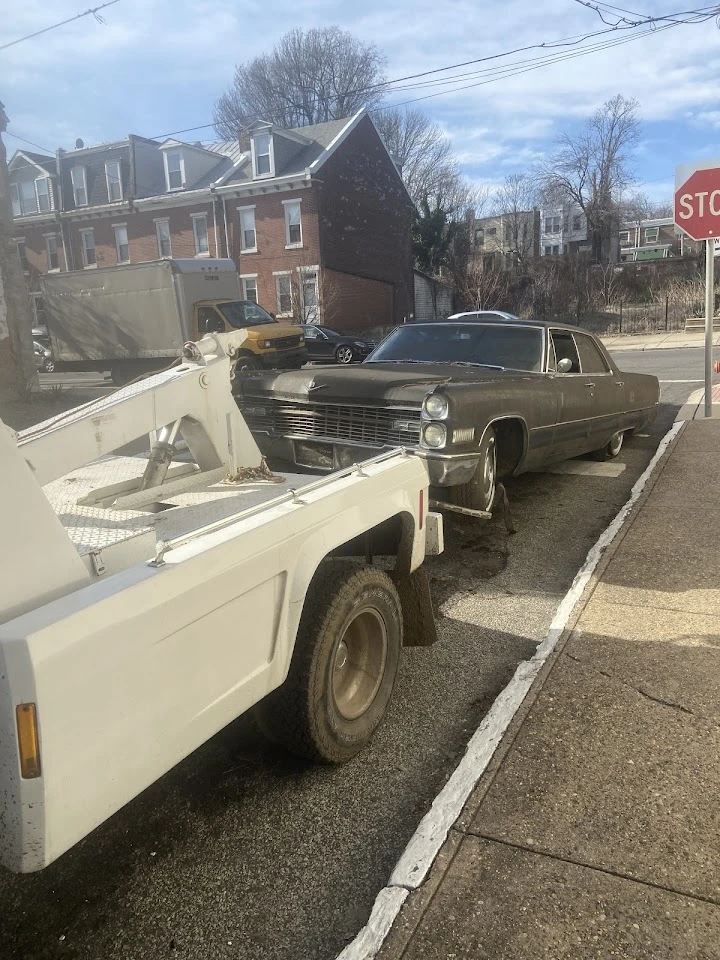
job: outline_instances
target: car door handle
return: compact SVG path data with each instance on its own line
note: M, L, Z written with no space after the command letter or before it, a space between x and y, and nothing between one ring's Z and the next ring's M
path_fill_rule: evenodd
M586 387L591 389L595 387L595 383L593 382L587 382L585 385Z
M620 387L622 387L625 385L624 382L625 381L615 381L616 385Z

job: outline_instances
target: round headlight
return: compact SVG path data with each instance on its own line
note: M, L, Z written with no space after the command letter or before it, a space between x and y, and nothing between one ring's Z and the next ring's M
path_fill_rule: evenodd
M425 415L430 419L444 419L448 414L449 407L447 398L441 394L434 393L429 395L425 398L423 406Z
M436 449L444 446L446 441L446 429L444 424L431 422L424 425L422 437L424 443L427 447Z
M265 340L262 346L266 349L272 348L273 344L274 343L270 340Z

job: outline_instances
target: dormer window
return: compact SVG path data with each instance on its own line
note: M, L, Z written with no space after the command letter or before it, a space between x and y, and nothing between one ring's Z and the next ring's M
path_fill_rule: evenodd
M253 172L254 178L260 178L274 176L274 157L272 136L269 134L258 134L252 138L252 150Z
M117 202L122 200L122 191L121 168L119 161L108 161L105 165L106 178L107 182L108 202Z
M173 150L165 153L165 162L167 189L170 191L183 189L185 185L185 169L182 151L178 150Z
M73 190L74 204L77 207L88 205L88 201L86 172L85 168L80 166L71 168L71 178Z

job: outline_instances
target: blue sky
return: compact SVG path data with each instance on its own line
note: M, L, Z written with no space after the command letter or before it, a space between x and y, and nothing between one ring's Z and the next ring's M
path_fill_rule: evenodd
M573 0L379 0L349 3L324 0L240 0L122 0L104 12L105 26L88 17L0 53L0 94L10 118L9 131L50 149L73 146L78 136L88 144L135 133L156 136L211 121L213 101L231 82L234 64L266 51L291 27L340 25L383 50L391 79L536 43L554 41L603 28L597 15ZM479 184L495 185L508 173L525 170L550 151L558 131L571 131L603 101L619 92L639 100L644 133L634 161L641 188L656 200L672 196L674 164L720 154L720 30L712 21L659 32L597 53L418 102L449 136L467 175ZM87 9L80 0L24 0L5 11L0 28L0 44ZM680 0L632 0L633 12L656 16L685 8ZM397 92L387 102L396 102L436 92L437 88ZM187 135L189 139L212 139L211 128ZM542 55L539 50L508 58L508 62ZM8 136L9 152L24 145Z

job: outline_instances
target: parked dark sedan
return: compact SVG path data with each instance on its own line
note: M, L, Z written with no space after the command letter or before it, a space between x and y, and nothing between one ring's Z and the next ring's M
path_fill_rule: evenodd
M345 364L362 361L375 349L376 343L341 334L334 330L325 326L303 323L302 327L309 360Z
M618 456L626 433L646 428L656 418L660 386L654 376L621 372L598 339L578 328L535 321L446 321L397 327L360 367L250 374L239 383L238 404L263 453L301 466L329 470L365 459L388 447L411 446L427 459L433 485L450 487L449 498L459 505L481 510L491 509L497 479L590 452L600 459Z

